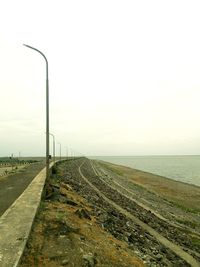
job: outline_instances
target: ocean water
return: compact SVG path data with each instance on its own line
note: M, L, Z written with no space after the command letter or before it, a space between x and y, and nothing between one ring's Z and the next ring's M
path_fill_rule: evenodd
M200 156L122 156L113 156L115 157L108 156L103 157L93 157L93 158L121 165L127 166L132 168L141 170L173 179L179 181L196 185L200 186Z

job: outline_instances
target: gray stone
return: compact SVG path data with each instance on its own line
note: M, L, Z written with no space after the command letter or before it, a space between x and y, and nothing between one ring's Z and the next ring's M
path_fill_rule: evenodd
M82 208L77 210L76 209L75 215L76 213L79 217L80 218L85 218L91 220L91 218L88 210Z
M68 265L69 261L68 259L64 259L61 263L62 266Z
M155 256L158 261L161 261L163 257L161 254L158 254Z
M88 254L83 256L83 257L85 264L84 266L90 267L94 267L96 262L94 255L92 253L88 253Z

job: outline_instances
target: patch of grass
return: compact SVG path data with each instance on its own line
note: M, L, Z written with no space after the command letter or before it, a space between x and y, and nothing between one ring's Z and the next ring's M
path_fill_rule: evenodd
M27 170L24 168L20 169L19 168L18 172L21 172L19 173L24 172Z
M53 176L55 174L57 174L58 170L57 171L57 166L55 164L52 168L52 172Z
M181 224L183 224L189 227L194 228L199 227L200 225L200 224L193 221L184 220L180 219L176 219L177 222Z
M191 239L193 244L198 247L200 247L200 238L194 237L194 235Z
M46 203L43 201L41 201L40 204L39 209L44 210L46 206Z
M57 211L56 214L56 219L60 221L62 221L65 217L65 212L61 211Z
M120 169L115 168L108 164L107 163L99 162L100 165L102 165L102 167L106 168L111 171L119 175L123 175L123 171L119 170Z
M169 200L168 201L171 205L176 207L179 208L185 212L189 213L198 214L200 213L200 209L195 209L184 206L177 202L176 202Z
M39 253L36 253L34 256L34 265L35 267L39 266Z

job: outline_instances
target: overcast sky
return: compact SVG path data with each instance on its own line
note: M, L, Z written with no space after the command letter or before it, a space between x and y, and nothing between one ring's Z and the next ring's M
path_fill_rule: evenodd
M67 154L65 146L86 155L144 155L167 154L200 154L200 12L200 1L131 0L72 1L62 0L19 1L2 0L0 4L0 22L1 26L0 49L0 156L7 156L13 153L17 156L20 150L22 156L36 155L45 155L45 63L40 54L23 46L23 43L36 47L47 56L49 63L50 108L50 131L56 136L56 140L62 144L63 155Z

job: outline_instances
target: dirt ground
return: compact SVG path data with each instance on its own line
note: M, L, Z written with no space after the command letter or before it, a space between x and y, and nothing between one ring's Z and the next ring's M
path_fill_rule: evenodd
M101 228L97 222L95 217L90 215L91 205L84 199L71 189L71 187L64 183L62 183L59 190L65 198L65 203L60 203L59 201L45 200L41 203L41 208L34 225L28 245L21 263L20 267L28 267L32 266L43 267L71 266L79 267L83 266L88 267L96 266L109 267L128 267L132 266L141 267L145 265L142 262L125 243L116 239L109 233Z
M10 172L15 172L19 171L27 166L25 165L17 165L19 166L9 167L11 166L5 167L0 167L0 177L5 176L7 172L8 175Z

